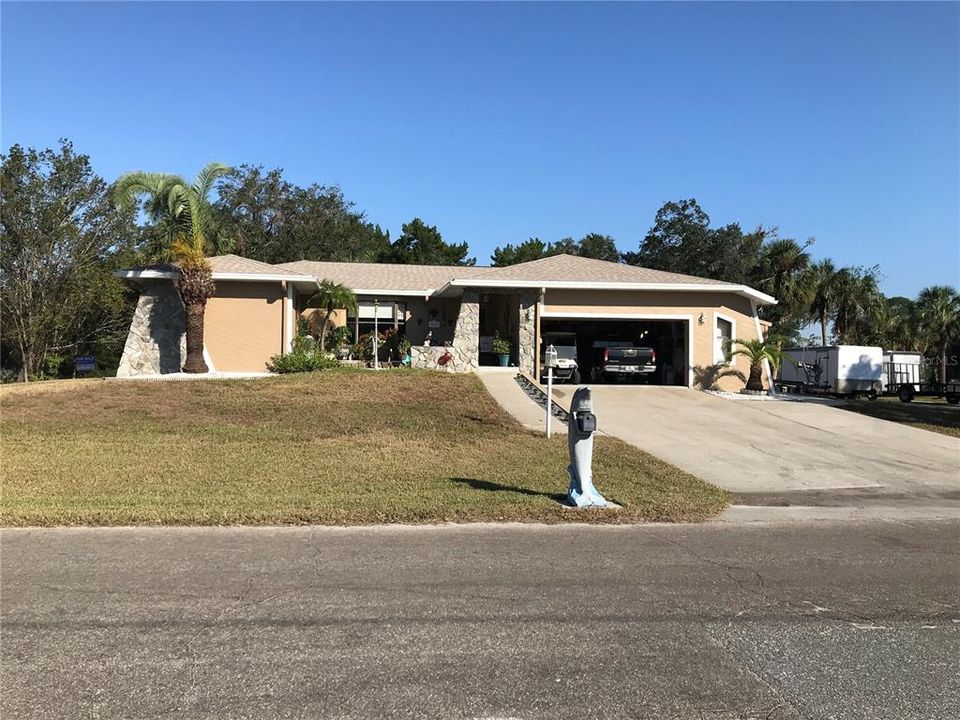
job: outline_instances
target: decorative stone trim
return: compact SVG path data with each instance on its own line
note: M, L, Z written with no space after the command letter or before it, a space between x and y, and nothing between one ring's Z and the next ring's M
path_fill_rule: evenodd
M519 293L518 353L519 369L531 375L535 374L536 355L537 351L536 342L536 307L538 299L538 292L530 290Z
M117 372L117 377L129 377L175 373L180 373L186 355L185 318L183 304L172 281L167 280L145 281L133 317Z
M454 356L455 372L471 372L479 369L479 331L480 327L479 306L479 290L467 287L462 295L459 311L454 330L454 337L450 350Z

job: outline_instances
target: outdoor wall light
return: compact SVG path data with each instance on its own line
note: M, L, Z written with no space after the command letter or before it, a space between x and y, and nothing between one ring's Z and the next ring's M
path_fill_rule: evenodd
M701 312L698 319L698 324L702 326L705 322L705 317L703 312Z

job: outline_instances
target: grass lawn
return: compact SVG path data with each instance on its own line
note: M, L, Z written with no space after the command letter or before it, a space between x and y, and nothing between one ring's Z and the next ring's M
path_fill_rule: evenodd
M845 403L842 407L852 411L878 418L902 423L915 427L955 437L960 437L960 406L947 404L944 399L926 398L918 398L910 403L902 403L896 398L881 398L876 401L856 400Z
M595 446L595 484L606 497L623 506L620 510L575 511L559 505L567 484L565 435L551 439L524 430L495 403L475 376L401 370L376 373L346 369L257 380L162 382L85 381L5 387L0 391L4 473L0 520L4 525L220 524L344 524L497 521L586 522L699 521L715 515L728 504L728 493L615 439L598 437Z

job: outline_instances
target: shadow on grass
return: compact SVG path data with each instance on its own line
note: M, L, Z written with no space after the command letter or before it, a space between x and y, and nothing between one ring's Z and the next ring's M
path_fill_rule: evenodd
M561 504L565 504L566 498L566 493L551 493L540 491L483 480L468 478L450 478L451 482L467 485L473 489L482 491L515 493L520 495L545 497Z
M946 403L928 403L924 402L904 403L895 400L891 401L882 400L877 402L859 401L852 401L846 404L845 409L881 419L908 424L925 424L938 431L960 437L960 407L947 405Z

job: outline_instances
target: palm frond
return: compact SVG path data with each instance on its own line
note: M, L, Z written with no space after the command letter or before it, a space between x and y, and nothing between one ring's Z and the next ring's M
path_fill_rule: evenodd
M133 204L144 195L158 195L165 180L170 176L166 174L140 171L133 171L123 175L113 184L112 193L114 201L117 205L127 207Z
M233 172L233 168L221 163L211 162L201 170L194 182L193 189L197 196L206 199L209 194L212 190L217 179Z
M318 289L307 301L307 307L323 309L330 311L337 309L344 309L350 312L357 312L358 305L356 295L347 287L329 280L322 280L318 285Z

